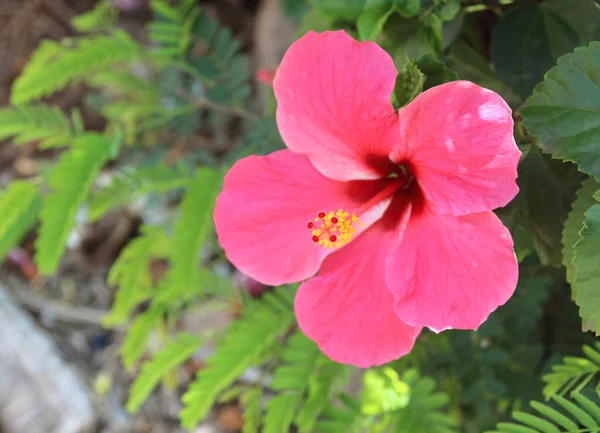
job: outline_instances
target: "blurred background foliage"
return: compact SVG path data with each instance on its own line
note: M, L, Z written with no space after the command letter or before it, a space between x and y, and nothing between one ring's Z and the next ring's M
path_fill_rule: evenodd
M9 104L0 110L0 138L17 147L27 146L39 160L36 170L5 182L0 199L0 257L11 261L20 245L33 255L32 282L60 272L64 252L82 247L73 240L79 226L96 226L123 208L136 215L136 227L119 247L106 278L111 291L111 307L102 324L124 336L117 342L123 366L135 375L125 408L135 414L158 387L182 391L181 426L191 430L218 406L231 401L243 411L242 432L382 432L425 433L502 431L515 433L600 431L600 399L597 394L600 348L590 330L597 331L597 270L594 210L600 135L592 126L599 124L600 44L600 7L595 0L282 0L280 17L290 40L282 36L282 48L310 30L344 29L359 40L374 40L391 54L399 71L393 102L400 109L426 88L457 79L469 80L498 92L514 109L516 139L524 154L519 167L519 196L498 213L513 234L521 275L515 296L475 332L449 331L439 334L424 331L411 354L386 366L366 371L334 363L297 329L292 308L295 287L264 287L230 267L215 240L211 213L226 169L241 156L267 153L283 147L274 119L275 103L266 70L260 82L255 77L259 68L275 69L276 64L260 64L246 33L220 22L209 2L153 0L144 6L144 35L132 34L123 24L124 5L106 0L70 20L77 35L41 41L12 84ZM222 328L184 330L180 324L183 313L187 311L225 310L232 320ZM194 380L184 380L179 372L209 344L217 344L193 370ZM73 88L84 96L66 107L53 98ZM572 75L576 69L592 83L586 94L583 78ZM244 380L247 371L258 371L255 381ZM581 107L592 110L596 120L584 116Z

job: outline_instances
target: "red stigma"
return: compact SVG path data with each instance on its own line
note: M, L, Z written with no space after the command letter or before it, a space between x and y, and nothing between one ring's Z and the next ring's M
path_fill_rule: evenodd
M337 224L339 221L337 217L332 217L330 220L331 223L333 224Z
M324 218L326 215L326 213L324 212L319 212L318 215L319 218Z
M307 224L307 228L310 229L312 229L314 227L314 223L310 221Z
M312 241L316 243L318 243L320 239L319 238L318 236L314 235L312 237Z
M337 241L337 237L336 235L332 235L329 237L329 241L331 242L335 242Z

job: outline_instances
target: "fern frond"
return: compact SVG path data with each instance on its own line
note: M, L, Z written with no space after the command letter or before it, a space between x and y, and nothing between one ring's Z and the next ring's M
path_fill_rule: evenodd
M151 7L157 18L148 24L149 38L159 46L157 53L162 56L185 56L189 48L191 40L191 30L197 17L200 12L195 0L183 0L179 7L170 7L167 2L160 0L152 0Z
M434 431L437 433L457 433L455 420L440 410L449 403L449 398L447 394L435 390L436 386L436 382L431 378L427 377L422 378L416 370L412 369L403 373L401 377L402 381L409 385L411 390L409 404L405 407L397 411L394 419L395 431L399 433L409 431L412 433L428 433Z
M207 362L206 367L200 370L196 378L182 398L184 405L181 415L181 424L186 428L191 429L201 420L205 418L219 394L234 382L245 370L259 362L264 355L270 352L278 337L284 333L294 322L294 316L292 306L293 292L287 288L282 288L272 293L266 294L261 301L253 301L244 309L241 319L232 324L218 345L215 353Z
M160 351L155 354L152 360L147 362L143 365L139 374L130 388L130 392L126 407L127 411L131 413L136 413L140 407L147 399L159 383L163 376L173 369L181 364L195 353L199 349L201 342L199 338L193 335L183 333L169 341Z
M351 433L360 431L361 425L361 407L360 403L350 396L346 394L342 394L337 397L342 404L338 405L330 402L323 411L321 419L315 424L315 431L319 433L333 433L344 432Z
M111 268L108 277L108 284L112 286L119 286L110 312L104 317L103 324L108 327L124 323L128 320L132 309L151 295L150 291L153 282L150 267L152 258L169 256L171 246L171 242L162 229L157 227L143 226L141 230L142 234L127 244Z
M135 103L141 104L154 105L159 105L159 93L157 87L149 80L126 71L107 71L94 74L86 81L90 86L100 88L112 95L124 97L128 97L128 102L132 105Z
M0 197L0 214L2 217L0 220L0 263L3 262L9 250L15 246L31 228L36 221L40 205L40 199L37 187L26 181L17 180L10 183L7 188Z
M586 345L582 348L587 358L579 357L565 357L562 364L553 365L550 373L545 374L542 378L546 385L543 391L545 398L548 399L560 391L561 396L566 394L577 385L576 391L579 391L593 379L600 371L600 343L596 343L596 349Z
M212 228L212 212L222 180L222 173L204 166L198 170L185 195L179 209L180 215L174 229L174 244L178 247L173 251L172 262L172 268L168 276L172 291L183 294L191 290L197 282L199 273L198 259L200 251L209 232Z
M244 425L241 433L259 433L260 429L262 409L261 406L262 394L262 390L259 386L244 393L241 398L241 402L244 409Z
M128 369L133 368L140 358L144 355L150 335L163 318L164 310L160 308L151 308L136 316L130 327L122 344L120 352L123 365Z
M104 30L110 30L114 28L120 11L108 0L101 0L95 5L93 9L77 16L71 20L72 26L80 32L92 32Z
M119 208L133 202L139 198L151 193L163 193L186 186L190 181L188 171L182 166L172 168L163 164L147 165L135 167L127 167L112 178L110 184L93 193L89 206L89 221L97 221L110 210Z
M71 148L63 154L48 176L48 184L51 190L50 194L43 198L40 215L41 225L39 235L36 244L36 254L35 259L41 274L51 274L56 271L60 259L65 249L67 240L76 220L76 215L80 207L84 203L96 177L102 167L109 157L111 149L111 140L99 134L89 133L79 137L74 140Z
M293 421L296 410L301 397L301 395L295 392L283 393L272 398L266 405L266 412L264 420L264 433L279 433L289 431L291 425Z
M70 123L68 119L58 107L41 104L34 106L8 107L0 110L0 140L6 139L14 136L13 144L22 144L41 140L40 147L45 148L69 144L74 134Z
M597 392L589 398L577 392L572 392L569 399L556 395L551 398L555 407L538 402L532 401L531 406L538 414L529 414L518 410L511 415L517 423L498 423L496 429L486 433L600 433L600 396Z
M202 76L211 80L211 84L206 93L206 98L217 103L240 105L250 94L250 76L246 58L240 54L239 44L233 37L231 31L202 10L195 21L192 32L193 42L199 47L204 48L200 54L190 59L191 66Z
M23 105L51 94L64 88L69 82L83 80L93 73L105 70L116 64L135 61L141 58L144 52L141 46L135 42L125 31L115 30L111 36L93 36L69 39L66 44L44 41L37 50L21 74L14 82L11 95L11 103L15 105Z

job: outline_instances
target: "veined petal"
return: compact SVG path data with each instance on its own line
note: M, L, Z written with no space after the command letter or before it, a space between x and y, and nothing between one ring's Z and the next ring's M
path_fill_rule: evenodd
M340 208L351 214L380 190L384 181L364 181L342 182L329 179L316 170L306 156L295 154L288 150L282 150L266 156L251 156L238 161L226 175L223 190L217 199L214 216L218 239L228 258L240 271L265 284L274 285L300 281L313 275L318 269L322 260L335 249L325 249L311 240L311 230L307 229L307 222L313 221L319 212L336 211ZM365 226L357 228L356 237L382 215L389 203L387 199L361 215L360 220Z
M396 298L394 311L407 323L427 327L437 332L447 329L477 329L497 307L504 304L512 295L516 287L518 276L518 264L513 248L513 242L508 230L492 211L455 217L426 208L409 220L401 242L390 255L387 262L386 281Z
M424 92L400 112L400 122L401 145L392 152L391 159L396 162L409 161L425 196L439 212L460 215L485 211L504 206L519 192L516 182L518 164L521 153L517 147L513 135L513 122L510 108L500 96L493 92L466 81L454 81L430 89Z
M288 148L294 152L307 155L318 170L329 177L342 180L355 179L374 179L386 174L390 166L389 153L393 146L398 144L399 136L397 118L390 100L397 73L392 58L374 42L358 42L342 31L322 33L309 32L290 47L277 70L274 82L274 91L278 103L277 122L282 137Z
M410 352L422 328L408 325L398 318L393 309L394 299L385 282L385 263L388 256L398 242L397 231L389 231L385 221L381 220L346 247L326 258L318 275L302 284L296 296L295 307L298 322L303 332L317 343L322 351L333 360L365 368L394 360Z

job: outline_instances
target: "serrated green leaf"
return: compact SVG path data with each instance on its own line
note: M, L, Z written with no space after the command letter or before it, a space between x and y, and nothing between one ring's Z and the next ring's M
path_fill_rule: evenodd
M2 217L0 220L0 263L3 262L10 249L16 246L25 235L32 227L36 220L40 206L40 199L38 191L34 185L27 181L15 180L9 184L7 188L0 197L0 214Z
M394 95L396 102L399 106L404 106L414 99L422 90L425 82L425 76L413 61L408 61L405 65L403 70L398 73L394 90Z
M105 70L118 63L131 62L140 59L143 54L143 49L126 32L118 30L109 36L95 36L70 39L62 44L46 41L40 46L13 85L11 95L11 103L15 105L23 105L46 96L63 88L71 81L83 80L93 73Z
M562 262L566 269L566 278L569 283L573 284L575 280L575 269L572 262L574 251L574 245L581 239L580 232L583 228L585 217L584 213L593 205L599 203L594 199L594 195L600 188L600 184L592 178L585 180L576 194L576 198L571 207L571 210L565 222L562 236L563 254L563 260ZM576 285L573 285L573 297L576 298Z
M12 144L22 144L35 141L41 141L40 147L44 148L56 146L63 146L69 144L74 134L68 119L58 107L49 106L42 104L34 106L8 107L0 110L0 140L15 136Z
M164 347L156 353L152 359L143 365L139 374L131 386L126 408L129 413L136 413L162 379L169 371L181 364L195 353L202 343L199 338L193 335L183 333L168 341Z
M294 321L294 317L291 302L293 294L289 289L281 289L273 293L269 293L264 296L261 301L254 301L244 309L241 319L232 324L218 345L215 354L208 359L206 367L200 370L182 399L184 406L180 415L182 426L190 430L201 420L205 418L220 393L234 382L246 369L256 364L267 353L271 350L277 339Z
M421 8L421 0L394 0L394 4L399 14L406 18L410 18L418 15Z
M447 67L445 63L433 53L429 53L422 56L415 60L414 63L422 73L426 76L423 88L426 89L448 82L458 80L458 76L456 72Z
M581 239L574 245L573 264L576 271L575 281L576 291L576 303L580 308L579 312L584 322L588 324L588 328L596 333L596 335L600 335L600 204L596 204L590 208L585 213L585 217L584 226L580 233Z
M35 259L41 274L51 274L55 272L66 246L67 239L75 224L77 212L84 202L100 170L109 157L111 148L111 141L108 137L93 133L88 133L75 139L70 149L64 153L48 175L48 184L51 190L50 194L43 198L40 216L41 225L38 238L36 242L36 254Z
M600 151L600 63L600 42L594 42L588 47L577 48L574 53L565 55L559 59L558 64L547 73L543 82L536 87L533 94L526 102L521 111L524 124L538 140L538 144L545 152L549 152L556 158L575 162L581 171L600 179L600 160L597 156Z
M574 29L559 16L544 5L518 8L504 14L493 30L491 44L491 56L493 65L499 77L524 99L530 94L536 84L542 80L546 71L554 65L557 58L575 48L578 43L578 37ZM526 29L525 35L522 29Z

